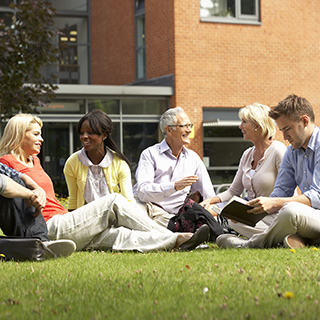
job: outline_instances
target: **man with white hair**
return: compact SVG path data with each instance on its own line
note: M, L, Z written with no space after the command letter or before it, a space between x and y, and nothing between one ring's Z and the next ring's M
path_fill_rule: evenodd
M133 190L136 197L143 205L147 211L149 216L158 223L166 227L171 217L176 214L182 206L190 190L192 192L199 191L205 199L212 197L215 193L208 173L200 157L193 151L184 147L190 143L189 135L192 131L193 125L187 115L181 107L176 107L168 110L160 117L160 128L165 136L163 141L148 148L142 152L135 175L137 183L135 185Z

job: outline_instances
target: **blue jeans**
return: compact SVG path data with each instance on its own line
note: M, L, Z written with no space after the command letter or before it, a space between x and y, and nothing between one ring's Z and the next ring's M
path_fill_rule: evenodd
M29 237L35 237L39 238L43 241L49 241L47 228L46 223L42 215L36 218L32 217L35 211L35 207L27 208L24 200L21 198L13 198L11 199L0 196L0 227L6 236ZM14 180L24 186L23 180Z

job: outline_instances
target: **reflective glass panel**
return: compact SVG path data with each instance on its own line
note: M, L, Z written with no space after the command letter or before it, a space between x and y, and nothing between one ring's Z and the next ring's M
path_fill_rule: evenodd
M101 110L105 112L109 115L119 115L120 111L120 100L112 99L104 100L96 99L94 100L88 100L88 105L89 111L96 110Z
M77 123L74 123L73 126L73 140L74 152L75 152L81 149L82 147L82 143L81 143L79 135L77 131Z
M88 33L87 18L73 18L57 17L55 20L55 25L59 30L60 32L58 41L61 51L57 73L60 84L86 84L89 82L88 61Z
M122 102L122 110L123 114L130 114L135 115L142 114L153 114L160 115L164 112L165 112L168 106L168 100L146 99L123 99Z
M136 169L139 159L141 152L148 147L158 142L158 123L123 123L123 152L130 162L132 167L132 172L134 173Z
M78 114L80 113L84 114L85 112L85 101L83 100L55 100L52 102L47 106L39 108L39 109L41 113L50 114L58 114L56 113L63 114L74 114L74 113Z
M256 14L256 10L255 5L256 0L241 0L241 14L250 15L254 15Z
M169 104L168 100L167 100L148 99L146 101L145 113L150 114L158 114L160 115L165 112L168 108Z
M137 25L137 26L136 45L137 47L145 45L145 19L144 15L142 16L137 17L136 21Z
M200 0L200 13L201 17L234 17L236 16L235 11L235 0Z
M48 66L41 69L41 72L47 80L49 75L53 74L58 78L57 83L62 84L89 84L89 66L88 62L89 52L87 19L85 18L56 17L54 20L55 22L55 27L60 31L57 41L61 51L59 58L58 66Z
M234 177L236 173L236 170L208 170L211 180L211 181L213 185L218 184L227 184L232 182Z
M60 11L81 11L81 12L89 10L88 9L87 0L50 0L54 8Z
M54 184L55 192L62 196L67 196L68 193L63 172L64 165L67 158L70 156L69 151L69 123L59 123L45 122L42 131L42 136L44 139L41 152L39 155L44 170L48 173Z
M5 24L6 26L10 26L12 23L12 13L6 12L0 12L0 22Z
M113 129L111 135L112 138L119 148L120 150L120 123L118 122L113 121Z
M145 8L145 1L143 0L135 0L135 9L136 11L141 10Z
M11 0L0 0L0 6L9 6L10 4L10 3L14 2Z
M143 48L138 50L137 50L136 54L137 64L137 79L144 79L145 77L145 49Z
M238 127L234 126L225 126L221 127L215 126L211 126L213 127L204 127L204 137L242 137L242 135L241 131Z
M219 142L204 142L204 156L209 157L209 167L216 166L238 166L240 158L244 150L253 144L251 142L243 141L223 141Z

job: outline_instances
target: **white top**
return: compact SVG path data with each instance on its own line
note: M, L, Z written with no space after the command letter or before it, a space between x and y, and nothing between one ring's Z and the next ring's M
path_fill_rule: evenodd
M248 174L250 177L251 178L252 178L255 172L255 169L251 169L248 173Z
M168 212L176 215L183 204L190 188L192 192L199 191L203 195L204 199L213 197L215 193L207 170L199 156L192 150L183 147L178 159L173 154L165 139L160 143L156 144L144 150L141 154L135 176L137 182L133 188L133 192L140 201L145 202L155 202ZM188 188L177 191L174 187L175 182L189 175L194 175L198 176L198 181Z
M282 158L286 150L286 146L281 142L277 141L273 141L271 145L266 150L263 157L259 161L253 175L251 177L250 173L252 169L253 155L256 147L252 147L245 150L240 160L238 170L230 187L222 193L218 195L222 202L227 201L235 195L239 197L246 188L248 195L248 199L250 200L260 196L269 196L273 190Z
M110 194L110 191L106 179L103 169L111 165L113 158L113 153L106 148L106 153L104 157L100 163L95 166L88 157L83 147L78 156L80 162L85 166L89 167L87 178L84 190L84 197L86 204L100 198L105 195Z

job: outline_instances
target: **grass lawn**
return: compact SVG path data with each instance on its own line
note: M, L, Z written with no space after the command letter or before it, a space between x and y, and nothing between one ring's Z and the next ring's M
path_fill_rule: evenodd
M121 319L203 319L320 319L320 249L310 248L297 250L283 249L220 249L214 244L210 244L210 249L190 252L155 252L144 254L133 252L77 252L65 259L58 259L41 262L8 262L0 261L0 319L60 319L76 320ZM59 199L63 205L67 205L65 199Z
M287 249L219 249L214 244L207 250L188 252L156 252L145 254L130 252L77 252L65 259L58 259L41 262L0 262L0 319L152 319L320 319L320 288L319 251L315 248L302 249L294 251Z

